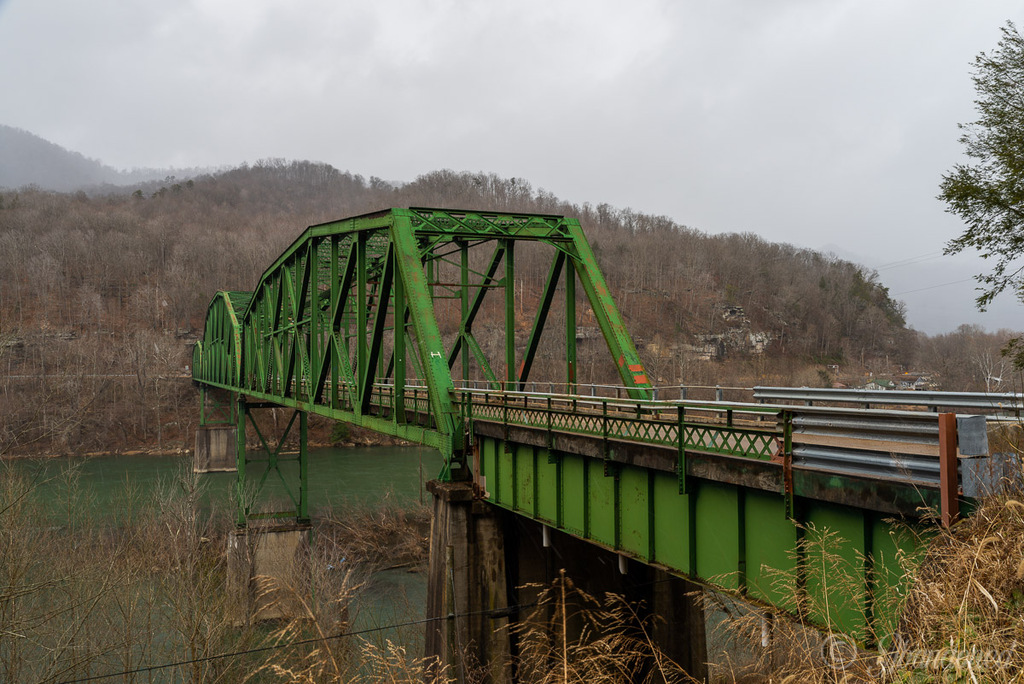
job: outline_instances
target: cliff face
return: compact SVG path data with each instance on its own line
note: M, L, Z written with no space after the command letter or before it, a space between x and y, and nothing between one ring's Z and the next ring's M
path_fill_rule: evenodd
M723 304L720 308L720 315L725 327L721 332L709 334L694 334L695 344L681 345L681 350L691 358L706 361L719 361L735 355L753 356L764 354L768 351L772 338L771 332L753 330L750 319L745 315L743 307Z

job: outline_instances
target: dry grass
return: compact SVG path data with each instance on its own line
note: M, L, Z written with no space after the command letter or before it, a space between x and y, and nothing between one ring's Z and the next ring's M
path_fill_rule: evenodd
M941 669L948 674L963 676L962 681L1019 681L1024 665L1024 500L1017 494L992 497L982 502L972 514L933 541L910 589L901 620L898 640L890 653L884 655L881 661L888 671L897 671L908 663L927 671Z
M1024 500L1019 493L991 497L981 502L975 511L952 527L919 541L923 553L899 555L904 591L878 598L878 610L890 608L881 604L890 600L899 618L894 634L821 632L806 625L798 616L823 615L827 621L841 605L825 603L824 595L796 591L792 573L778 573L777 587L788 587L795 612L786 614L747 607L729 612L726 623L733 637L754 659L748 667L735 670L735 676L757 674L751 681L806 683L886 682L917 683L936 682L995 683L1024 681ZM825 531L814 549L802 549L804 556L816 556L833 583L832 597L854 596L859 582L846 561L830 551L843 542ZM723 609L719 600L709 594L715 609ZM863 643L879 645L865 650ZM766 619L772 629L764 631Z
M337 592L324 601L314 602L306 600L306 593L295 587L283 585L272 578L258 578L262 592L292 606L297 603L303 608L294 619L281 623L266 636L261 646L278 647L264 655L243 682L277 682L289 684L370 684L382 682L393 684L449 684L448 669L435 667L433 661L410 655L405 647L385 638L380 644L370 636L350 632L350 621L365 585L354 580L355 568L349 568L343 575ZM321 578L321 587L328 584Z
M641 606L628 602L620 595L609 593L599 599L579 589L563 572L555 582L541 591L536 608L526 620L510 627L518 639L520 655L517 665L519 680L536 684L567 684L571 682L585 682L589 684L605 684L629 682L674 684L695 681L661 651L651 637L655 618L645 614Z

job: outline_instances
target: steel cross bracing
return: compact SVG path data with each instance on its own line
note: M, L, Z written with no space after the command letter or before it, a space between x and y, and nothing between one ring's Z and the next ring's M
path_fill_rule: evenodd
M394 209L310 227L265 271L253 293L218 292L209 308L204 336L194 349L193 376L198 383L234 391L254 399L310 411L438 448L446 457L442 480L463 464L464 428L461 415L452 402L453 377L485 379L492 388L518 389L529 380L559 289L561 293L563 379L571 386L576 383L577 281L606 342L621 379L632 398L649 398L651 386L578 220L558 216L413 208ZM517 344L517 331L524 327L517 306L515 254L526 242L546 248L550 268L524 344ZM438 305L447 301L457 303L457 334L443 337L437 318ZM424 391L381 396L383 382L395 388L420 383ZM501 352L487 354L497 336ZM486 328L487 339L482 343L478 330Z

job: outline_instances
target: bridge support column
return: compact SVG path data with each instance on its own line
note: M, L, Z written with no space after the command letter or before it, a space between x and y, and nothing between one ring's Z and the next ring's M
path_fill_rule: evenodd
M426 486L433 495L433 515L431 528L427 607L428 622L425 643L426 656L433 659L461 684L482 674L485 680L496 684L511 682L510 656L507 611L508 607L504 541L500 519L490 507L474 501L471 483L448 483L432 481Z
M196 433L195 450L193 456L193 472L200 473L235 471L237 466L235 453L236 435L235 403L228 391L216 389L206 388L200 390L200 423Z
M193 459L193 472L198 473L223 472L232 472L237 470L235 450L236 432L235 427L217 426L200 426L196 432L196 441Z
M310 551L310 524L286 524L264 527L238 528L227 536L227 592L232 622L239 625L262 621L282 619L288 620L308 617L304 605L311 605L311 587L309 561Z

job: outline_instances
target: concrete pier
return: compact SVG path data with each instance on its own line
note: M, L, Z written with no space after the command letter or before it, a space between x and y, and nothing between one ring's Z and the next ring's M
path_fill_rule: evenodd
M428 618L438 618L426 625L425 654L449 670L447 674L461 684L481 679L496 684L512 683L508 626L508 592L506 580L504 536L498 510L474 500L471 483L445 483L431 480L426 487L433 495L433 516L431 528L427 607Z
M233 623L240 624L279 619L297 619L308 617L306 606L310 606L311 588L309 560L310 556L310 525L291 524L272 527L257 527L238 529L229 534L227 544L227 586Z
M237 432L235 426L221 426L203 426L198 428L196 432L196 444L193 463L193 472L198 473L221 472L233 472L237 470L237 445L236 436Z

